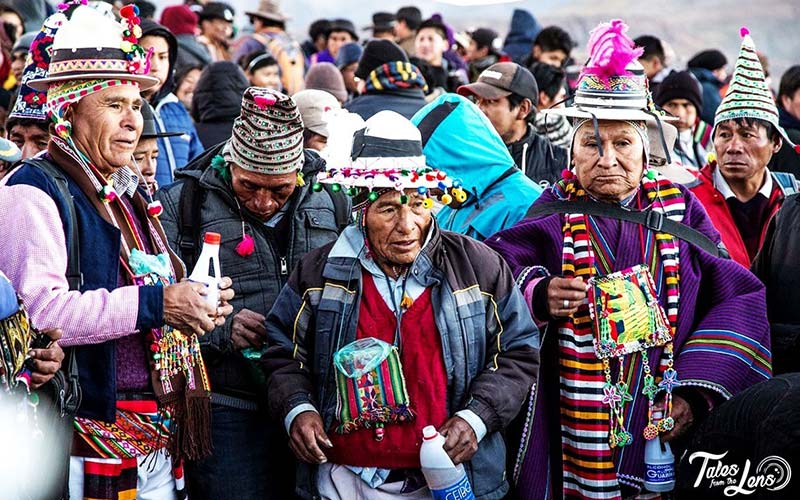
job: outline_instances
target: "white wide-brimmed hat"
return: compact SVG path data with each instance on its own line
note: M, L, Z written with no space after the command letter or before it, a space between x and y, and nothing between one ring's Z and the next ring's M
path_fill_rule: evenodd
M331 184L338 189L345 189L348 194L355 197L366 193L370 200L388 189L392 189L403 192L408 189L416 189L419 194L430 197L433 191L443 193L441 201L446 204L452 201L451 197L447 192L448 188L456 187L445 172L428 166L423 152L420 132L409 120L394 111L384 110L374 115L365 122L363 128L356 130L352 137L352 145L348 158L327 157L327 169L318 175L319 183Z
M50 84L78 80L126 80L138 83L141 90L146 90L158 84L158 79L149 75L149 57L138 43L141 32L139 25L138 8L132 4L125 7L120 11L122 17L121 21L116 21L92 7L78 4L68 6L64 11L66 19L59 28L53 39L51 56L47 76L26 82L30 87L46 93Z

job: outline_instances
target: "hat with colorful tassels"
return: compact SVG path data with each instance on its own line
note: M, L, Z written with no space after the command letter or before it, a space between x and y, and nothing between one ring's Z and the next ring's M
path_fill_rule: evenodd
M42 121L47 121L47 113L45 107L47 96L45 91L35 89L27 84L31 81L46 78L48 74L52 51L53 40L59 28L68 18L61 12L57 12L44 20L41 30L36 35L31 44L21 79L20 89L13 108L8 117L9 120L18 119L30 119Z
M660 140L650 144L650 153L669 160L670 156L662 130L663 122L672 121L677 119L655 109L649 90L648 81L642 66L638 61L644 49L635 47L633 40L626 34L628 27L622 20L617 19L607 23L601 23L591 33L587 47L590 58L580 75L572 106L542 110L542 114L561 115L580 120L592 120L596 126L597 120L609 120L643 122L650 128L658 131Z
M394 190L405 193L406 189L415 189L419 195L426 197L424 203L427 209L433 207L432 193L441 193L440 202L449 204L454 196L458 197L461 193L456 182L452 182L445 172L428 166L423 152L420 131L407 119L394 111L384 110L374 115L352 134L345 155L335 155L336 145L326 159L327 168L317 176L318 182L311 186L316 190L321 189L320 183L330 184L333 191L344 189L346 193L354 198L353 203L354 209L376 200L381 194ZM334 130L338 127L328 127Z
M763 120L773 125L787 142L798 151L800 146L795 146L785 131L779 124L779 114L771 92L767 84L763 68L758 58L754 42L747 28L742 27L740 31L742 41L740 50L727 92L716 111L714 122L714 129L723 121L742 118Z
M108 17L96 9L87 5L86 0L73 0L60 5L60 10L67 19L61 25L53 38L51 59L49 64L48 73L45 77L34 79L27 83L36 90L45 91L53 84L70 81L103 80L122 80L136 82L143 91L158 84L158 78L149 75L150 56L138 43L138 39L141 35L140 20L137 7L131 3L120 10L121 22Z

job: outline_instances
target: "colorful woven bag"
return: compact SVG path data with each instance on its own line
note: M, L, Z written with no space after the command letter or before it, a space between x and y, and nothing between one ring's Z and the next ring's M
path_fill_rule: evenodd
M347 434L363 428L374 429L375 439L379 441L384 437L384 426L388 423L399 423L412 421L415 417L407 391L398 348L376 338L369 337L357 340L345 346L334 354L337 382L337 415L339 424L335 430L341 434Z

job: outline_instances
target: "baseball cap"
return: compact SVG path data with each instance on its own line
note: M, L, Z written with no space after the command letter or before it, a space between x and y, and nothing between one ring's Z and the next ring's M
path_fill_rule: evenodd
M457 89L457 93L463 96L475 96L485 99L493 100L507 97L513 93L529 99L534 104L538 104L538 86L532 74L525 68L515 63L509 62L501 62L492 65L481 73L476 82L461 86Z

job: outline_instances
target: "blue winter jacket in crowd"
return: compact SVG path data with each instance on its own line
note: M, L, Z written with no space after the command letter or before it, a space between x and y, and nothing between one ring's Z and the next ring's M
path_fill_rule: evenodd
M521 9L514 9L512 16L510 29L504 43L503 50L514 62L520 63L531 54L532 48L536 37L541 30L541 26L533 15L528 11Z
M530 206L542 192L542 188L528 178L516 166L507 148L487 117L470 100L455 94L444 94L417 112L411 120L421 131L424 155L429 166L445 171L450 177L461 181L468 196L467 200L457 208L443 207L436 216L440 226L444 229L470 236L481 241L500 230L511 226L523 218Z
M161 100L155 108L155 114L156 126L159 132L184 132L183 135L158 139L159 154L157 162L156 180L159 186L166 186L173 182L175 170L182 168L202 153L204 149L191 118L183 105L174 94L170 93Z
M707 123L713 124L717 108L721 102L722 98L719 91L725 83L720 81L712 71L704 68L689 68L689 70L698 80L702 87L702 91L703 107L700 111L700 118Z
M159 151L157 162L156 179L159 186L163 187L172 183L174 178L174 171L183 167L203 152L204 148L196 131L195 126L189 114L183 105L174 94L175 84L173 77L178 55L178 42L172 33L163 26L151 20L145 19L141 22L142 38L149 36L160 37L167 41L169 49L169 76L150 101L154 109L157 132L182 132L183 135L157 139Z

